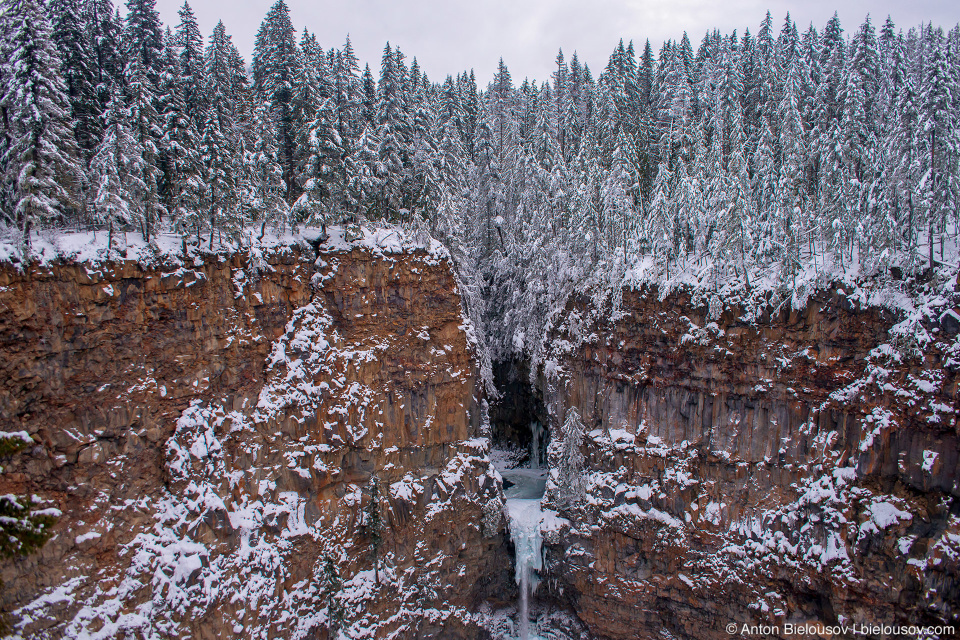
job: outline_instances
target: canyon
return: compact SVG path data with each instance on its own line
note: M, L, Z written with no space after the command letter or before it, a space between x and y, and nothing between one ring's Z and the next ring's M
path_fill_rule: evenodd
M960 491L958 469L956 328L945 300L923 346L904 344L895 312L861 302L834 286L807 300L746 319L742 309L718 310L682 291L629 290L616 312L576 294L553 323L536 364L495 363L498 399L484 385L476 336L463 306L451 257L436 241L417 242L382 231L260 251L165 256L153 262L49 263L0 269L0 431L26 431L33 444L1 461L0 493L34 496L62 512L51 539L37 554L3 562L2 607L14 617L13 636L25 638L336 638L498 638L490 618L519 599L502 477L491 461L491 445L529 448L532 422L546 429L532 450L548 469L542 563L536 596L544 608L567 609L579 622L549 638L721 638L727 624L842 623L960 625ZM582 422L584 495L575 502L562 499L561 426L573 408Z

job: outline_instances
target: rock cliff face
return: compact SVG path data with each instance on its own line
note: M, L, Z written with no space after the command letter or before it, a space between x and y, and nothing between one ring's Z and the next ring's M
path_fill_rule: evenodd
M569 599L591 631L602 638L724 638L729 623L779 625L782 636L787 623L858 624L960 624L960 494L956 362L949 362L952 339L931 331L932 343L921 358L891 332L893 318L875 309L857 311L840 292L811 299L805 308L747 324L728 311L713 323L683 295L674 293L663 300L650 291L624 295L624 317L615 322L597 321L586 299L570 305L551 338L541 385L557 425L573 406L583 416L586 498L579 508L557 505L556 472L547 495L570 521L547 539L551 584ZM551 450L551 464L557 466L561 443Z
M469 612L488 595L502 595L512 583L500 487L486 457L486 441L478 439L477 370L449 262L437 247L392 253L361 246L322 249L317 263L289 250L255 263L242 256L199 259L175 267L144 269L133 263L36 267L24 274L0 269L0 431L27 430L36 445L1 462L0 493L35 494L63 511L53 538L38 554L3 566L3 606L15 612L21 637L255 637L326 638L329 626L369 630L372 637L474 637L480 632Z

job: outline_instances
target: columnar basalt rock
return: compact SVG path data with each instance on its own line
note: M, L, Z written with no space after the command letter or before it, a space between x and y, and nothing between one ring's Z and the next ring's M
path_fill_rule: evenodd
M945 366L950 339L934 340L921 359L891 347L893 316L877 309L855 310L840 291L813 297L803 309L789 310L748 325L730 310L714 321L678 292L661 300L655 291L626 292L621 319L600 322L586 299L571 303L551 337L540 384L557 423L572 406L583 416L588 484L585 503L562 513L572 522L547 536L551 583L569 599L591 631L603 638L728 637L728 623L784 625L788 622L916 624L960 624L960 489L956 365Z
M21 621L18 631L23 637L60 638L96 631L107 636L168 637L326 637L330 626L367 626L375 636L469 638L482 633L470 613L482 599L508 592L512 583L501 491L480 438L476 363L448 258L441 250L409 249L392 253L357 246L323 249L317 263L295 252L280 252L255 271L243 256L202 258L186 267L145 269L131 263L53 266L28 272L0 271L0 430L27 430L37 445L5 461L0 491L38 495L64 511L53 538L38 555L4 565L4 603ZM382 532L371 531L371 484L378 486Z

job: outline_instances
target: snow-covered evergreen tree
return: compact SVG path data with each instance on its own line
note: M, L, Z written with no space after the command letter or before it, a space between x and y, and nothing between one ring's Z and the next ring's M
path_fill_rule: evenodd
M149 240L154 234L162 218L164 210L160 195L160 186L162 175L159 142L163 136L160 116L157 112L155 106L158 102L154 88L141 61L141 57L135 55L130 58L125 71L125 88L127 98L130 130L137 143L142 159L142 189L131 207L131 223Z
M156 0L127 0L126 25L123 34L124 51L128 64L135 56L143 69L151 90L155 90L162 72L163 31L156 6Z
M98 103L101 109L105 108L111 97L114 86L122 84L124 66L121 39L121 26L117 21L111 0L83 0L82 17L86 30L87 39L91 52L91 63L95 81L95 86Z
M279 162L279 150L273 113L265 102L256 109L253 117L254 129L258 132L248 161L249 175L253 198L253 219L260 223L262 236L267 225L282 226L286 224L289 214L289 206L284 198L285 186Z
M205 122L205 112L208 101L205 90L205 63L203 41L196 18L188 2L185 1L179 10L180 23L176 29L175 43L178 53L179 81L185 110L192 123L195 130L199 130Z
M557 476L554 481L556 485L556 502L562 508L571 509L584 499L586 488L586 480L584 476L584 469L585 461L582 451L582 446L584 427L579 412L576 407L569 407L560 430L562 436L556 462Z
M61 74L66 85L70 102L75 138L82 151L85 161L89 161L91 155L99 142L101 134L100 117L101 105L97 96L96 86L98 81L94 66L94 62L87 35L84 30L82 10L79 0L52 0L49 5L49 10L53 27L52 38L58 49L61 63Z
M295 144L298 134L293 101L295 89L294 84L301 74L299 49L295 39L295 31L290 19L289 9L284 0L277 0L261 25L256 38L253 60L253 70L254 88L259 100L268 102L276 112L281 167L286 185L286 196L289 201L295 200L299 194L296 182Z
M209 109L201 143L202 161L204 166L205 184L203 208L206 212L209 235L209 245L212 249L215 236L226 234L229 239L234 239L238 236L242 223L238 210L239 184L234 156L225 131L227 123L222 121L217 109Z
M0 77L0 118L3 124L4 139L2 164L4 185L9 199L3 211L4 217L18 228L25 249L29 248L31 229L36 225L73 222L80 210L79 188L82 176L78 147L74 137L70 103L60 71L60 59L52 38L52 29L41 0L11 0L3 12L4 49L7 62Z
M127 126L129 114L118 91L114 92L103 117L103 136L90 165L95 193L94 198L95 220L108 231L108 251L114 252L116 234L135 221L138 216L137 210L147 191L144 181L145 169L142 148Z
M162 135L158 147L159 153L162 158L163 174L161 182L163 202L174 226L184 231L195 228L204 186L199 151L200 137L184 99L188 92L186 88L189 79L179 73L178 57L170 47L164 53L165 65L159 87L160 120Z

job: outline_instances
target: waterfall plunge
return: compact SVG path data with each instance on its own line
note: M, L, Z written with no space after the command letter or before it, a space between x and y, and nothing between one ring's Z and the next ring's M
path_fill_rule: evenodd
M539 582L539 572L543 566L543 559L541 526L544 516L540 503L545 488L547 469L540 469L540 448L545 439L542 425L535 421L530 424L531 436L529 468L516 468L502 471L503 477L513 484L505 491L506 503L510 519L510 531L516 554L515 577L520 590L519 615L519 640L537 640L538 636L531 634L529 618L530 599Z
M542 539L540 527L543 517L539 498L532 499L508 499L507 504L510 517L510 531L516 554L516 562L515 577L520 589L519 616L520 640L535 640L536 636L531 636L529 628L529 600L539 582L538 572L543 568L542 551Z

